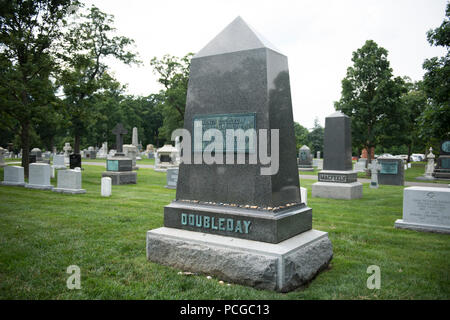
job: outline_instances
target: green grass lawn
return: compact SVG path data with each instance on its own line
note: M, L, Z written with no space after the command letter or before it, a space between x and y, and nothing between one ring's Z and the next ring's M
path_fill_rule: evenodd
M352 201L311 198L311 180L302 180L301 185L308 188L308 205L313 208L313 228L328 232L333 245L334 255L330 268L322 273L306 288L285 294L259 290L234 284L228 286L219 284L219 279L208 280L205 275L191 276L178 275L178 270L148 262L146 258L145 245L146 230L163 226L163 207L175 197L175 190L165 189L166 175L149 169L138 170L138 185L113 186L113 197L103 199L100 195L100 182L102 167L84 165L83 186L88 192L82 195L72 195L0 185L0 299L450 299L450 236L395 229L394 221L402 216L402 187L382 186L378 189L371 189L364 184L364 198ZM381 267L381 290L370 290L365 286L369 275L366 271L371 264ZM72 264L81 268L81 290L69 290L66 286L68 275L66 270ZM0 169L0 179L4 170Z

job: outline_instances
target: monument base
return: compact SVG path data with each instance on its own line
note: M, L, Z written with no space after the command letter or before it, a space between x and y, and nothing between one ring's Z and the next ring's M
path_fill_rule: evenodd
M200 232L264 242L273 243L279 243L299 234L312 229L312 209L303 204L299 204L287 207L279 208L273 211L232 206L181 201L174 201L164 207L164 226L170 228L181 229L189 231Z
M113 171L107 171L102 173L102 177L110 177L112 181L112 185L132 184L136 184L137 182L137 173L132 171L121 171L117 172Z
M395 222L394 227L396 228L403 229L407 229L417 231L428 232L439 233L450 234L450 227L434 225L424 224L420 224L416 223L406 222L402 219L397 219Z
M25 184L25 188L35 189L46 190L51 190L55 187L52 185L39 185L29 184Z
M298 170L301 171L314 171L314 168L312 167L304 167L298 166Z
M433 173L433 177L437 179L450 179L450 170L446 169L435 169L435 171Z
M0 181L0 185L11 186L17 186L24 187L25 185L25 183L16 182L2 181L1 183Z
M306 284L310 281L321 271L326 269L333 256L332 245L326 232L315 230L310 230L277 244L271 244L262 242L191 231L162 227L147 232L147 259L150 261L183 270L215 276L222 280L266 290L272 290L282 292L287 292Z
M362 184L358 182L346 183L319 182L318 182L312 185L312 197L350 200L355 199L362 198L363 188Z
M175 189L175 191L177 187L176 186L172 186L166 185L165 188L170 189Z
M86 193L86 190L84 189L76 189L58 188L53 188L52 191L55 192L70 194L82 194Z
M415 178L418 180L432 181L436 179L435 178L431 176L424 176L426 175L417 177Z

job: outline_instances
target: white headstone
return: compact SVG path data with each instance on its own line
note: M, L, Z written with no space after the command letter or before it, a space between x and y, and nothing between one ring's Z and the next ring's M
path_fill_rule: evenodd
M111 196L112 192L112 179L109 177L103 177L101 180L101 196L106 197L107 197Z
M53 167L58 170L59 169L66 169L65 160L65 156L63 155L55 155L53 158Z
M65 146L63 148L64 152L64 156L68 158L70 154L70 152L72 149L70 145L70 143L65 143Z
M375 160L372 160L371 165L370 163L369 168L371 172L371 179L370 188L379 188L378 179L378 174L381 169L381 165Z
M424 187L409 187L404 189L403 200L403 219L398 219L395 223L395 227L400 228L422 231L445 233L450 233L450 188Z
M138 131L137 127L133 127L132 134L132 145L133 145L137 148L139 143L138 140Z
M29 165L29 183L24 186L27 188L50 190L54 188L50 183L51 169L49 164L43 163L33 163Z
M25 185L24 180L24 168L19 166L6 166L4 169L4 180L1 184L5 185L16 186L23 186Z
M307 204L307 189L303 187L300 187L301 197L302 204L303 202L306 206Z
M6 150L1 147L0 148L0 167L4 167L7 166L7 165L4 160L4 155L5 157Z
M84 193L87 191L82 188L82 181L81 170L75 170L70 169L66 170L59 170L57 180L57 187L52 190L55 192L67 193L74 194Z
M177 168L168 168L167 170L166 183L167 183L165 187L171 189L176 189L177 187L177 183L178 179L179 169Z
M435 169L435 165L434 162L435 156L432 152L432 147L430 147L429 151L430 151L428 155L427 156L427 164L426 166L425 177L431 179L434 177L432 175Z

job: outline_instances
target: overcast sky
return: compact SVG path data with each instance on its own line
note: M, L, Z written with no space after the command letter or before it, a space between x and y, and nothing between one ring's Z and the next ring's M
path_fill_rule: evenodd
M239 15L284 54L288 57L291 85L294 120L308 128L312 128L316 117L323 127L325 117L334 112L333 102L340 99L341 81L346 76L346 70L351 64L352 52L361 47L370 38L389 51L388 57L395 76L408 76L414 80L420 80L423 75L422 65L425 58L444 55L444 48L430 47L426 39L426 33L429 29L439 27L445 16L446 0L329 0L266 1L226 0L153 1L137 0L83 0L87 5L94 4L103 11L115 15L115 25L119 34L135 39L136 49L144 66L127 66L114 62L109 64L120 82L128 84L128 94L145 95L158 92L161 88L149 64L151 58L169 54L182 57L189 52L196 53Z

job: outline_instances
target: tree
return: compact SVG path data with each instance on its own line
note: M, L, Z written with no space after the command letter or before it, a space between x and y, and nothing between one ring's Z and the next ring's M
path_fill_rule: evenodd
M79 2L70 0L11 0L7 1L1 0L0 5L0 101L2 118L5 114L17 121L20 127L20 143L22 150L22 164L26 176L28 176L29 155L30 147L30 134L36 118L44 118L50 106L50 102L54 100L54 87L50 77L55 70L55 63L54 58L56 50L55 44L62 36L62 28L66 23L65 18L72 13L70 9Z
M307 128L303 127L303 126L296 122L294 122L294 129L296 141L296 146L297 152L304 144L305 146L308 142L308 136L309 132Z
M342 90L341 99L335 103L335 108L341 111L352 119L352 133L353 145L359 148L365 148L368 150L385 140L387 133L390 137L394 137L403 129L395 119L401 116L401 108L397 108L401 104L400 97L405 91L404 81L399 77L393 78L392 70L387 59L388 54L387 50L379 46L372 40L367 40L361 48L354 52L352 57L353 65L347 69L347 75L342 81Z
M309 146L313 155L317 154L318 151L322 151L322 155L323 153L324 155L323 150L324 128L321 126L317 118L316 118L314 122L314 126L311 132L310 131L307 138L308 144Z
M61 57L65 62L65 67L62 71L59 83L63 88L66 113L69 119L74 139L74 153L80 153L80 140L86 129L94 118L93 97L97 93L117 85L116 81L108 72L108 66L105 62L105 58L114 58L126 64L139 63L135 54L127 49L134 41L122 36L114 35L116 29L112 26L114 22L113 16L102 12L97 7L93 6L85 13L80 13L79 21L75 22L69 30L62 46L66 53Z
M184 115L189 75L190 61L194 53L189 53L183 57L179 58L174 56L166 55L159 59L155 57L150 61L150 65L154 68L154 73L159 76L158 81L165 88L159 93L163 98L159 106L164 119L163 121L163 125L159 130L161 137L170 141L172 131L178 128L182 128L184 123Z
M427 98L423 88L422 82L417 82L413 83L408 81L406 84L407 91L401 98L402 103L404 110L404 119L406 119L403 134L403 140L408 147L408 157L407 161L410 162L410 157L414 149L420 146L422 151L424 146L423 139L420 134L420 122L419 124L420 117L427 103Z
M423 80L423 88L429 100L420 118L420 122L422 130L421 134L424 139L437 141L450 138L450 53L449 49L450 43L450 1L446 8L446 17L440 26L433 30L428 31L427 35L427 39L430 45L438 46L442 46L446 48L447 52L445 56L439 58L435 57L425 60L423 67L426 71Z

